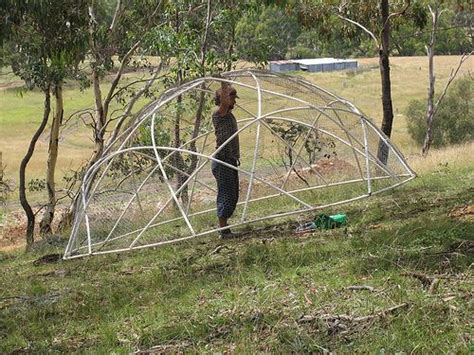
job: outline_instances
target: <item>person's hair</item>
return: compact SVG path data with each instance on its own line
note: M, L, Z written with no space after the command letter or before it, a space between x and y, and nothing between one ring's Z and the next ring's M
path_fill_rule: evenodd
M217 89L219 90L216 90L214 98L214 102L216 106L220 106L221 102L221 89Z
M215 91L214 102L216 106L220 106L221 102L221 96L224 89L227 90L231 89L231 92L234 92L236 90L229 84L222 84L221 88L220 88Z

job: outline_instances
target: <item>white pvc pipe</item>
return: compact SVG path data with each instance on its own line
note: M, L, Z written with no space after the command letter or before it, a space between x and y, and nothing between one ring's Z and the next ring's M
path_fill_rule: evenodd
M256 82L256 87L234 80L222 78L206 78L198 79L189 83L177 90L169 90L157 101L148 106L140 118L113 141L104 151L104 155L110 151L121 139L122 142L117 151L98 160L84 176L81 188L81 196L77 201L79 209L75 217L70 239L65 252L71 254L81 222L85 219L88 248L91 253L91 233L87 209L92 197L110 167L115 156L135 149L133 148L123 148L133 134L143 122L152 115L156 118L156 112L176 97L196 88L206 82L226 82L257 91L259 98L258 106L259 110L257 119L248 118L249 123L240 129L222 145L224 146L239 133L257 122L256 148L254 153L253 166L243 214L245 220L246 207L250 201L250 196L255 173L256 157L258 153L260 123L262 119L282 112L314 109L320 113L318 117L323 115L342 129L347 135L349 142L327 131L319 129L319 131L330 136L351 147L358 164L356 152L366 157L366 167L370 160L394 179L404 176L395 174L382 164L368 151L368 141L366 125L369 125L390 149L409 173L412 178L416 176L413 170L409 167L401 153L392 145L388 141L381 131L362 115L359 110L349 102L309 82L299 79L285 78L298 84L315 89L314 93L319 95L319 91L349 106L352 110L332 107L334 101L330 102L328 107L317 107L298 98L269 90L262 89L258 80L253 72L237 71L226 74L227 76L250 77ZM353 145L351 137L359 144L361 144L344 126L337 112L345 112L359 115L364 131L364 142L365 152L363 153ZM267 93L303 104L307 106L281 109L262 115L261 93ZM171 150L171 153L159 162L160 169L164 169L162 163L175 152L189 152L183 149L170 149L166 147L157 147L154 141L152 148L157 156L157 149ZM275 186L255 176L255 179L260 181L281 192L277 195L285 194L308 207L309 205ZM333 111L339 121L338 123L330 116L324 112L327 108ZM275 119L286 120L307 126L304 122L279 117ZM282 76L262 72L258 74L269 78ZM173 199L177 198L173 193L173 189L166 178L166 182ZM367 179L369 194L371 190L370 183L372 179L369 170ZM181 212L185 221L189 210L189 206ZM98 179L96 174L105 162L106 165ZM211 132L207 132L195 138L205 136L206 141ZM216 159L201 154L201 156L211 160ZM113 228L114 230L121 218L120 216ZM191 141L184 143L181 147L187 146ZM194 193L196 177L192 187ZM246 174L248 173L239 169L235 169ZM138 187L136 195L142 187ZM107 235L109 239L113 231ZM219 149L212 154L218 154ZM239 120L240 123L248 120ZM127 206L122 214L126 212ZM321 94L321 99L325 99ZM192 227L189 223L190 231Z
M288 216L299 213L304 213L339 205L356 201L370 196L366 194L354 198L341 201L334 203L303 210L292 211L259 218L243 223L235 224L232 226L239 226L244 225L250 223L254 223L263 221L269 219L283 217ZM152 247L156 247L179 242L217 232L220 229L214 229L193 235L175 239L163 241L146 245L143 245L132 248L123 248L114 250L98 252L94 252L89 255L96 255L116 253L145 248ZM372 195L378 194L387 190L395 188L402 185L416 177L414 175L408 179L397 184L383 189L375 192ZM72 259L82 257L87 255L81 254L83 255L76 255L65 258L67 259Z
M369 161L368 157L369 157L368 153L368 149L367 130L364 120L361 119L361 123L363 127L364 137L365 148L366 166L367 182L368 194L370 195L372 192L371 185L371 181L370 170Z
M361 178L342 182L332 183L326 185L322 185L298 189L288 191L290 194L314 190L331 187L334 187L351 184L367 181L367 178ZM178 221L183 218L177 217L179 218L174 218L150 225L146 228L154 228L161 225ZM140 228L135 230L116 237L110 239L109 241L112 241L130 236L143 230L145 228ZM268 195L250 200L249 202L256 202L264 200L282 196L281 194L275 194L271 195ZM215 211L217 209L213 208L193 213L188 215L188 217L193 217L201 215ZM373 177L372 180L377 180L392 179L392 176L385 176L381 177ZM414 176L407 174L403 175L398 176L400 177L408 177L409 179L403 181L406 182L411 180ZM93 243L93 246L100 245L106 242L105 241ZM164 206L166 209L167 203L171 201L171 197ZM236 226L239 224L231 224L230 227ZM392 187L388 187L383 189L384 191L389 189ZM239 202L238 205L245 203L243 202ZM330 204L327 204L326 207L330 206ZM251 221L247 221L247 223L251 223ZM315 208L314 206L310 208Z

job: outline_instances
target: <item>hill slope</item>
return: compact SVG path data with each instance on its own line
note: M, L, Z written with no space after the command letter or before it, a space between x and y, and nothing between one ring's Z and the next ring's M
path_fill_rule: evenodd
M473 319L474 203L474 163L461 153L467 149L472 151L472 145L433 152L431 161L410 157L412 165L421 176L401 189L356 204L339 207L349 215L349 228L314 233L297 237L292 232L297 225L297 220L276 221L242 239L223 242L214 237L133 253L89 258L64 262L45 255L62 251L63 240L41 241L33 253L0 252L0 352L90 351L127 353L139 350L160 352L195 351L264 351L285 352L322 351L461 352L472 350Z

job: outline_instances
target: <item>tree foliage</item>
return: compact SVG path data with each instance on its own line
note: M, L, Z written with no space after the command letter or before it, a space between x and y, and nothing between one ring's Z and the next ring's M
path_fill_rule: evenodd
M31 1L23 0L13 1L5 0L0 5L0 15L2 30L1 38L3 43L3 49L7 54L6 58L14 73L25 81L28 88L38 87L43 91L45 98L42 120L31 140L26 153L20 164L19 175L19 196L21 204L27 216L27 225L26 234L27 248L31 247L34 240L35 216L26 196L26 168L33 154L37 140L45 128L48 121L51 108L50 103L50 91L54 92L55 102L55 110L51 126L46 177L48 200L43 218L40 225L42 234L50 233L56 202L55 171L58 154L59 134L59 128L62 122L63 112L62 86L65 78L74 78L80 61L84 59L87 45L87 9L85 0L76 1L68 0L59 2L45 1Z
M18 0L20 1L4 1L0 7L0 17L2 21L2 35L9 65L11 65L13 72L25 81L29 88L44 88L51 84L61 83L66 78L74 78L78 63L84 59L87 42L87 10L85 0L66 0L59 2Z
M456 23L457 15L452 11L448 11L439 18L438 28L436 38L435 52L439 55L450 55L466 53L470 51L472 46L471 39L468 32L465 27ZM428 22L422 29L412 22L407 21L397 23L392 32L392 42L394 46L393 54L399 56L420 56L426 54L425 46L429 41L432 23Z
M281 8L274 6L270 6L250 11L238 23L236 28L237 40L237 49L241 58L257 63L263 63L269 60L276 60L285 58L288 48L294 45L300 32L296 17L284 12Z
M468 76L456 81L451 90L447 93L438 110L436 119L433 123L433 141L432 146L437 147L466 142L474 139L474 88L471 77ZM419 144L423 144L426 132L426 102L422 100L412 100L409 105L406 112L408 120L408 130L413 139Z

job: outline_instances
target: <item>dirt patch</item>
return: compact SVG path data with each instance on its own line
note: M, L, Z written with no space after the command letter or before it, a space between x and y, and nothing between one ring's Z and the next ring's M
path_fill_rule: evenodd
M295 180L301 177L308 178L314 175L318 175L326 177L333 175L341 176L341 174L350 172L355 170L354 166L343 160L337 159L325 159L317 160L317 162L306 168L297 170L297 173L294 171L291 172L289 178L290 180L294 179Z
M25 213L21 210L16 210L8 212L5 225L0 231L0 250L5 252L25 247L26 243L26 231L27 219ZM53 225L53 230L57 230L59 221L65 210L63 207L58 207L55 214L56 216ZM42 239L39 234L39 222L42 218L42 213L37 213L36 220L34 240L37 241Z
M6 224L0 232L0 251L8 251L20 248L25 246L26 220L24 213L18 212L10 212L7 217Z
M16 80L18 81L12 81L5 83L0 83L0 90L5 90L10 89L23 87L25 85L24 81L20 80Z
M343 176L349 176L354 172L356 168L344 160L334 159L328 159L324 158L307 167L300 169L294 169L287 177L287 173L281 174L273 174L275 175L265 177L264 180L280 187L285 180L287 182L286 186L293 183L298 183L302 181L314 181L314 179L319 177L328 178L336 176L340 179ZM240 184L240 191L246 191L249 182L245 179L241 179ZM253 183L256 188L267 185L255 179Z
M448 215L452 218L464 220L474 221L474 205L461 205L463 206L458 206L452 209Z

